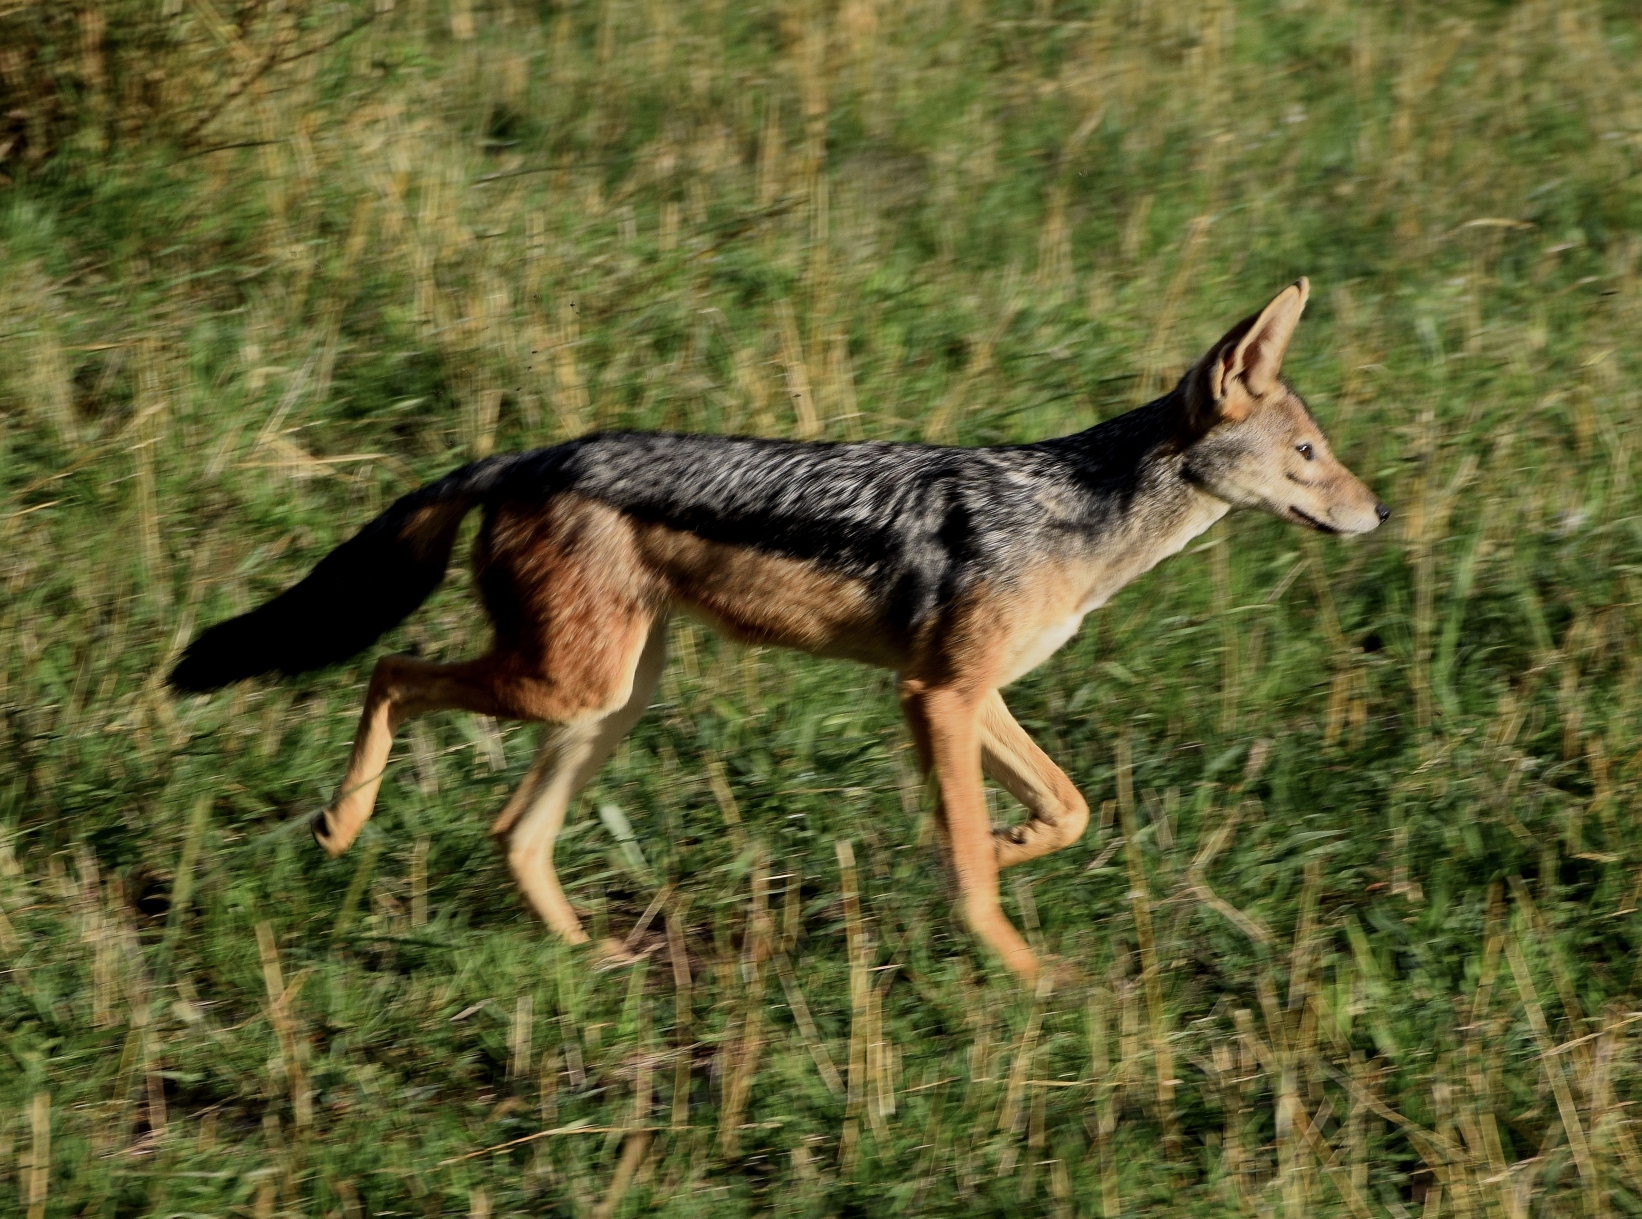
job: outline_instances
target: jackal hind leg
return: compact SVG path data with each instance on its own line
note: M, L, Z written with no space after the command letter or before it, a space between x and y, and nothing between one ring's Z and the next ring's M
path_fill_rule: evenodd
M981 699L960 690L903 679L899 697L923 766L935 772L940 804L939 815L945 831L951 867L965 923L1018 977L1029 981L1037 976L1039 962L1002 910L998 888L999 861L985 805L981 765Z
M392 655L381 658L373 671L347 769L332 804L317 815L312 825L315 840L334 858L352 843L371 816L396 730L410 718L433 710L458 709L498 716L516 716L519 711L507 694L507 683L501 678L503 659L491 654L465 663L441 664L403 655Z
M997 691L990 692L982 702L979 714L983 772L1012 794L1030 813L1027 822L993 829L998 867L1004 868L1057 851L1080 838L1089 820L1089 806L1072 782L1014 719Z
M656 618L632 669L631 692L620 707L603 715L548 725L528 774L491 827L492 835L507 837L508 863L522 891L550 929L571 943L583 943L588 939L556 876L553 858L554 844L571 804L647 709L664 668L666 649L666 618ZM606 956L619 956L619 948L606 945Z

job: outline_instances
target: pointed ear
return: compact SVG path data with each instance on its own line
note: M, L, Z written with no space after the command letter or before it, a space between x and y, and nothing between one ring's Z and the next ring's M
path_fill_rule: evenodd
M1268 391L1276 381L1286 349L1309 295L1309 280L1303 277L1280 293L1258 314L1237 324L1212 349L1207 365L1207 386L1211 402L1224 405L1222 416L1239 419L1252 405L1252 399ZM1237 403L1229 402L1238 381L1247 394L1236 394Z

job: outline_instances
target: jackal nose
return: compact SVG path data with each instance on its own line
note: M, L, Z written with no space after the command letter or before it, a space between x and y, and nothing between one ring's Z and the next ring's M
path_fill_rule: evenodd
M1392 513L1389 507L1383 503L1376 503L1375 512L1380 522L1386 521Z

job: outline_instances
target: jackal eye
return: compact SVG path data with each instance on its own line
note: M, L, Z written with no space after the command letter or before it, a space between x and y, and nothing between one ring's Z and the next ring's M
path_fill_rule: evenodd
M1314 460L1315 455L1312 445L1308 442L1302 442L1296 446L1296 450L1308 461Z

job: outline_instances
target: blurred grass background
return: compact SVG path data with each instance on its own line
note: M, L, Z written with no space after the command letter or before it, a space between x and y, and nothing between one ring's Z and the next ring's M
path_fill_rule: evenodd
M1336 0L581 1L91 0L0 4L0 1191L15 1215L1116 1215L1607 1216L1642 1212L1639 1051L1642 507L1635 481L1642 290L1642 26L1632 5L1575 0L1417 5ZM1081 965L1085 986L1023 995L953 922L886 674L721 644L681 623L658 704L583 800L559 846L560 876L591 924L653 951L640 967L600 975L527 914L484 827L530 759L534 729L439 714L403 732L375 822L348 856L326 862L301 826L340 775L370 658L321 674L176 702L158 679L192 631L279 590L397 494L472 457L614 426L1000 443L1085 428L1160 393L1209 341L1301 272L1315 289L1287 368L1345 458L1397 512L1388 528L1352 544L1241 514L1121 595L1008 700L1100 812L1078 846L1005 875L1006 906L1035 942ZM482 621L460 574L385 646L457 657L483 646Z

